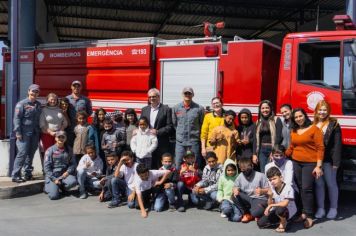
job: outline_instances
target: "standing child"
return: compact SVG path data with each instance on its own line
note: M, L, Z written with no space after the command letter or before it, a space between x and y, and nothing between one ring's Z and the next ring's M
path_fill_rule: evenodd
M130 145L132 150L135 154L137 158L136 160L139 164L143 164L148 168L150 169L152 164L152 153L157 147L158 141L156 135L154 135L150 132L148 123L148 119L145 117L141 117L139 120L139 128L136 134L132 137Z
M102 141L101 143L102 149L106 155L109 153L115 152L117 156L120 156L122 151L126 144L125 137L120 130L114 128L113 121L109 118L105 118L104 122L104 126L105 132L103 135Z
M194 189L195 184L199 182L201 179L201 172L196 161L195 155L192 151L188 150L185 154L183 158L183 163L181 164L180 171L180 179L177 185L177 204L178 208L177 209L178 212L185 212L185 208L182 196L184 195L182 194L189 194L191 200L193 204L197 205L199 201L196 196L192 192L193 187Z
M99 179L102 174L103 167L103 163L100 157L98 157L94 144L89 144L85 146L86 154L81 158L79 163L77 167L77 177L79 185L80 199L84 199L88 197L87 191L86 193L87 188L92 188L99 189L101 188L100 181Z
M57 131L55 137L56 144L48 148L45 154L44 166L45 176L45 192L48 193L48 197L52 200L59 199L60 195L60 189L63 191L71 188L75 186L77 182L75 175L74 176L76 163L73 157L71 149L65 145L66 135L64 131Z
M238 120L239 126L238 124L237 130L239 133L240 137L241 138L237 140L237 150L236 148L237 156L237 161L238 161L243 157L252 157L253 153L253 144L255 132L255 124L252 119L252 115L250 110L248 109L243 109L239 112L238 116Z
M164 153L162 156L162 167L158 170L169 170L170 174L166 181L163 184L162 188L160 188L155 198L154 209L155 211L159 212L163 210L164 206L168 200L170 210L173 211L175 210L175 206L176 202L175 197L175 192L179 178L179 174L178 171L173 164L173 158L171 154L169 153Z
M114 208L119 206L121 202L120 197L126 195L128 199L128 207L131 208L137 207L135 205L135 199L134 182L134 178L136 174L136 168L138 164L134 162L134 156L132 152L127 150L122 152L120 160L114 174L114 179L113 177L111 181L112 191L112 201L108 204L108 208Z
M137 174L134 180L134 186L136 193L137 197L137 201L141 211L141 216L144 218L148 217L146 208L150 209L151 205L152 196L154 187L161 186L166 180L170 174L170 170L150 170L143 164L138 164L136 170Z
M233 194L234 196L233 200L243 215L241 222L246 223L262 216L267 205L267 199L266 195L269 188L268 181L264 174L253 170L253 166L252 162L250 158L242 158L239 162L239 166L241 170L242 174L237 177L233 190Z
M89 127L87 123L87 113L84 111L78 111L76 115L77 124L74 129L75 137L73 147L73 153L75 157L76 161L76 163L79 163L80 159L85 153L85 147L88 142L88 133Z
M232 200L231 201L232 194L232 190L234 185L235 179L236 181L238 171L235 162L230 159L227 159L224 164L224 173L219 179L218 184L217 201L222 204L221 205L220 207L221 211L221 217L226 218L224 217L228 217L229 221L236 222L240 221L242 216L240 210L234 204Z
M107 166L106 171L106 175L100 181L100 185L102 186L102 190L99 196L99 201L104 202L102 201L106 201L112 198L112 190L111 181L114 176L115 171L117 167L118 161L118 157L115 151L106 155L106 164Z
M294 201L294 191L291 185L284 183L281 171L276 167L271 167L267 172L267 177L270 181L271 187L268 192L268 205L264 212L264 215L259 219L257 223L260 228L265 228L277 223L280 225L276 228L276 232L286 232L287 221L293 217L297 211L296 205Z
M137 130L138 124L137 125L138 121L137 115L134 109L130 108L129 108L125 111L124 120L126 127L126 137L127 149L130 150L130 145L134 130Z
M202 180L197 183L193 189L193 195L198 198L198 199L204 203L205 201L205 205L203 208L206 210L211 210L213 207L214 203L216 200L218 184L218 180L222 172L222 165L216 162L219 160L214 152L207 152L206 155L206 160L207 164L204 168L203 171Z

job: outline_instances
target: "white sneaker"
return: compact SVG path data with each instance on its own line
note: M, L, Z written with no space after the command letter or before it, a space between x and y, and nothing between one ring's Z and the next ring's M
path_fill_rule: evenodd
M223 213L222 213L219 215L223 218L227 218L227 216Z
M330 208L328 212L326 217L329 219L335 219L337 215L337 209L335 208Z
M315 218L320 219L325 217L325 209L323 208L318 208L316 213L315 214Z

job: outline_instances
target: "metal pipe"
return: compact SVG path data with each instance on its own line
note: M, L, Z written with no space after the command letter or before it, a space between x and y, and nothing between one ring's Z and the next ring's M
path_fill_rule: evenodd
M20 0L12 0L11 3L11 75L11 79L7 82L11 82L12 97L9 105L7 106L11 109L7 110L12 114L12 118L13 117L16 104L18 101L18 91L19 63L18 59L19 57L19 23L20 21L19 16L20 4ZM13 122L9 122L11 131L10 138L10 152L9 171L8 175L10 176L13 168L13 164L16 156L16 137L13 131Z

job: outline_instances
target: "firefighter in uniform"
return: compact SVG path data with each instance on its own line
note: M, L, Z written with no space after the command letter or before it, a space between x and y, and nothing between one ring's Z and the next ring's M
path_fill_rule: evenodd
M74 158L72 152L71 148L65 145L66 138L66 133L63 131L58 131L55 136L56 144L55 144L46 150L44 163L45 179L45 191L50 199L53 200L59 199L60 195L60 190L65 191L77 185L77 180L75 176L76 163Z
M80 81L76 80L72 82L71 86L72 94L68 95L67 97L72 107L73 108L69 109L69 113L71 124L69 128L70 131L68 131L67 136L67 144L72 147L73 145L75 136L74 131L74 127L76 126L77 122L76 117L76 113L80 111L85 111L88 115L90 117L92 113L92 104L89 98L85 97L86 96L81 95L82 88L82 84Z
M39 94L39 85L35 84L31 84L28 89L28 98L24 99L17 103L15 109L13 123L14 121L14 131L16 135L16 140L17 154L14 162L12 174L12 181L18 183L24 182L24 181L32 179L32 174L33 168L32 164L34 155L38 147L39 138L40 132L39 123L39 119L41 111L41 103L36 100ZM24 168L24 174L25 172L24 180L21 176L21 169Z

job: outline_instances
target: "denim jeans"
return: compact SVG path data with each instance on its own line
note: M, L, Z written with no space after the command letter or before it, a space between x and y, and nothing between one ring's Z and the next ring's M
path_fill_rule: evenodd
M131 201L128 200L127 203L127 205L130 209L137 208L139 207L136 200L137 197L134 197L136 198ZM128 197L132 192L132 191L131 189L127 187L126 189L126 193Z
M193 195L201 201L199 202L204 202L202 203L209 202L214 202L216 201L217 191L212 191L212 192L205 194L198 194L192 193L192 195Z
M231 202L227 200L223 200L221 203L220 209L222 213L226 215L228 217L229 221L235 222L239 222L240 221L242 217L242 213L241 212L237 207L236 205Z
M111 188L112 196L112 202L117 203L119 203L120 199L120 194L121 196L126 195L126 190L127 186L126 182L122 179L117 177L113 177L111 180L111 184L112 190Z
M177 169L180 169L180 167L183 162L183 158L187 150L190 150L194 152L196 158L196 162L201 170L202 169L203 169L205 165L205 164L202 158L200 150L200 143L198 142L190 146L184 146L177 142L176 141L175 150L175 165Z
M145 158L136 158L136 162L139 164L144 164L147 168L151 169L152 161L152 157L147 157Z
M188 189L183 182L179 181L177 185L177 201L178 207L183 206L183 197L182 199L183 194L189 194L191 200L194 205L198 205L199 201L199 200L192 192L192 190Z
M316 180L316 197L317 207L320 208L325 208L325 183L328 191L328 195L330 203L330 208L334 208L337 209L338 205L338 199L339 191L337 183L337 169L334 169L331 163L325 162L323 166L324 175L317 179Z
M154 210L158 212L162 211L168 199L168 201L169 205L174 206L176 202L175 197L175 189L173 188L168 188L170 189L165 189L156 195L154 205Z
M261 173L265 173L265 168L266 164L270 162L270 160L269 158L272 151L272 148L269 146L262 146L262 144L259 152L258 157L258 158L260 170Z
M98 178L90 176L87 173L84 169L82 169L78 171L77 176L79 187L79 189L80 193L84 193L88 188L93 189L93 188L97 189L101 189L100 181Z

